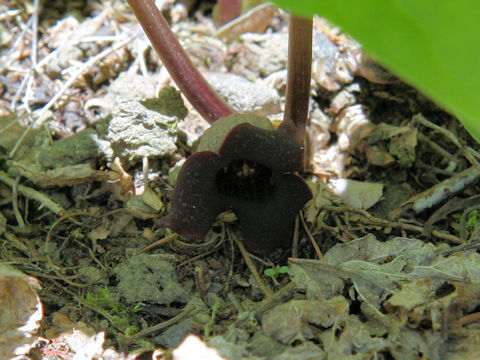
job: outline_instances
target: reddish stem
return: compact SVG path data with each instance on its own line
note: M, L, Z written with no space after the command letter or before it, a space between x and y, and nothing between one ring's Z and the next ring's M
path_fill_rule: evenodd
M192 63L182 47L172 32L168 24L152 0L127 0L164 65L177 85L189 101L204 118L211 123L220 118L226 117L234 112L218 95L212 88Z
M286 101L284 117L281 127L286 127L293 132L298 140L302 143L304 136L308 113L310 94L311 70L312 46L312 17L308 18L291 15L289 27L288 64L288 74L286 94Z
M242 0L218 0L218 6L219 22L221 26L241 15L242 5Z

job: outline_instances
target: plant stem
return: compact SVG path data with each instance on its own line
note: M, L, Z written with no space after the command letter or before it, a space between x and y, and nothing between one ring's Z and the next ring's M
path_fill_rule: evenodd
M310 93L311 71L312 45L312 25L313 21L311 17L308 18L290 15L289 34L288 57L288 71L286 99L284 118L281 126L286 127L293 132L298 140L302 142L304 137L309 105Z
M208 122L212 123L216 120L227 116L234 112L218 95L210 86L206 80L195 67L172 32L168 24L152 0L128 0L128 2L164 65L177 85L189 101L195 108Z
M242 7L242 0L218 0L217 5L218 3L218 7L219 21L220 25L223 25L241 15Z

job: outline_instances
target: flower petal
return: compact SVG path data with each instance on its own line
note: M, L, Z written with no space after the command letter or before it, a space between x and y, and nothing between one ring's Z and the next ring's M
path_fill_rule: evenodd
M219 152L222 160L228 163L234 160L241 159L256 162L265 166L271 169L273 173L280 174L298 171L303 171L303 161L304 151L303 147L287 129L281 128L274 130L270 130L262 129L247 123L243 123L235 127L229 132L221 146Z
M202 239L208 231L218 215L226 209L223 205L216 186L216 175L221 166L220 158L216 153L205 151L193 154L186 160L178 176L176 185L171 198L171 206L169 214L158 221L160 226L166 226L170 228L174 231L186 237L193 239Z
M284 174L275 179L275 190L273 194L262 201L248 201L237 197L233 198L226 197L225 203L229 203L238 218L238 222L243 236L243 240L247 249L252 252L264 255L268 255L278 248L287 247L291 241L293 234L295 217L306 202L312 198L312 194L307 184L299 176L288 174Z

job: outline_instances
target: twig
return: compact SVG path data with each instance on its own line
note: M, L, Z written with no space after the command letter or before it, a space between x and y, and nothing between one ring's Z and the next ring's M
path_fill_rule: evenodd
M10 103L10 105L9 109L11 112L15 112L17 108L17 104L20 98L28 84L29 80L31 78L31 74L30 70L24 78L23 78L14 95Z
M428 144L432 149L443 157L444 157L456 163L457 164L459 163L459 159L457 158L435 142L431 140L421 132L418 132L418 139Z
M223 242L225 238L225 227L226 226L222 225L222 232L221 232L219 241L215 244L213 248L209 250L198 255L188 259L178 264L177 267L181 267L186 265L187 264L197 260L205 257L216 251L221 245ZM215 242L216 238L213 239L208 241L203 244L212 244ZM177 240L177 244L178 242L180 240Z
M460 319L455 320L451 326L453 328L458 329L467 324L475 322L480 322L480 312L474 312L476 313L469 314L459 318Z
M44 116L45 114L56 102L75 81L78 77L84 73L91 67L112 53L118 50L126 45L133 40L134 36L129 36L128 38L118 43L111 47L104 50L98 54L91 58L79 67L52 98L45 106L41 108L37 115L38 117L35 123L35 127L38 128L42 126L46 120Z
M239 313L245 311L245 310L242 305L233 292L229 292L227 295L228 298L231 302L235 308Z
M314 247L316 253L319 260L321 260L323 259L323 255L310 230L307 225L302 212L300 212L300 218L303 226L307 235L311 242L313 247Z
M233 277L234 268L235 260L235 247L232 240L230 239L229 243L230 247L230 252L231 256L228 274L225 280L225 286L224 284L223 294L226 294L229 289L231 285L231 280ZM225 225L226 224L222 223L222 231L225 231ZM229 297L234 297L233 293L229 293ZM238 307L236 305L237 309L238 311ZM234 301L233 299L232 302Z
M40 10L39 1L40 0L34 0L34 8L32 24L32 50L31 55L32 67L35 67L37 63L37 59L38 31L38 15Z
M402 204L396 209L392 211L389 215L390 218L395 219L399 217L407 211L411 209L418 213L437 204L445 199L458 193L476 181L480 178L480 168L473 166L467 169L466 169L435 185L423 192L415 195Z
M218 243L216 247L203 253L188 259L177 265L178 268L184 266L189 263L193 262L199 259L206 257L216 251L218 246L222 243Z
M59 215L65 212L65 211L61 205L57 204L46 195L31 188L27 187L23 185L18 185L18 191L23 195L28 198L35 200L56 214ZM9 177L6 173L0 170L0 181L6 184L12 188L15 186L15 181Z
M268 26L272 17L274 16L277 10L271 3L261 3L235 19L220 27L215 34L215 37L230 42L234 40L244 33L253 32L263 32Z
M238 239L234 233L227 229L227 232L230 238L232 238L240 251L250 271L254 277L258 285L267 297L272 296L272 292L267 288L260 276L258 272L242 242Z
M144 187L145 189L149 189L150 188L149 177L149 160L148 156L144 156L142 160L142 169L144 180Z
M74 242L80 246L81 247L85 248L89 253L92 258L100 267L103 271L108 272L108 270L106 266L102 263L100 261L95 255L94 252L91 247L85 244L81 241L74 239ZM96 282L94 282L90 285L92 285Z
M31 54L30 52L31 63L30 67L26 75L22 80L11 102L10 107L10 111L15 111L17 103L21 95L25 89L25 94L23 98L23 103L28 113L30 113L29 102L33 93L32 89L34 78L35 69L37 65L37 58L38 36L38 22L39 4L39 0L35 0L33 5L34 9L31 18Z
M90 59L79 67L52 98L49 102L40 109L36 115L36 120L27 127L8 156L13 157L25 138L31 130L33 128L40 128L45 122L49 118L45 116L46 113L75 81L78 77L88 70L89 68L97 63L107 56L121 48L133 40L133 36L131 36L116 45L106 49Z
M18 120L18 117L16 116L12 116L12 119L0 129L0 135L7 132L10 128L11 127L17 124Z
M104 317L111 323L111 325L121 332L125 332L123 331L125 330L116 325L115 321L114 320L110 315L103 311L87 303L74 293L60 284L52 278L51 279L51 280L55 285L74 298L76 301L85 306ZM40 275L43 276L45 275Z
M0 21L4 21L11 18L21 14L24 11L21 9L12 9L10 10L2 11L2 13L0 13Z
M479 153L470 147L464 145L460 143L456 136L451 132L445 128L439 126L427 120L422 114L418 114L413 117L413 120L421 124L438 132L446 137L456 145L467 159L471 162L472 165L478 169L480 169L480 165L476 159L476 158L480 158L480 153Z
M433 230L432 233L433 236L439 239L449 241L455 244L462 244L463 242L459 237L446 233L437 230ZM388 224L394 228L398 228L406 230L413 231L423 234L425 230L424 231L424 227L408 224L397 222L392 222Z
M26 129L25 129L20 137L19 137L11 151L10 150L9 158L13 158L22 144L25 139L31 130L33 126L33 122L30 122ZM31 119L31 113L27 113L27 117Z
M33 17L32 24L32 47L30 56L31 58L31 65L27 77L27 85L24 98L23 99L23 103L28 113L32 113L29 105L31 100L34 96L33 92L34 76L35 72L34 70L37 64L37 58L38 36L38 15L40 11L39 0L34 0L34 10L32 16Z
M0 66L0 73L2 73L6 69L21 56L20 50L19 52L18 50L18 55L14 57L15 51L15 50L23 39L24 38L30 24L33 19L31 16L23 28L17 39L15 41L5 58L7 59L5 63Z
M25 223L18 207L18 194L17 190L20 177L16 177L18 178L14 181L14 185L12 188L12 204L15 216L17 220L17 222L20 227L24 227Z
M294 229L293 239L292 246L292 257L296 258L297 256L298 258L298 252L299 234L299 221L298 216L299 218L298 214L295 218Z
M156 247L162 246L165 244L166 244L180 236L180 235L176 233L173 233L149 245L144 248L137 251L136 254L138 254L146 252Z
M452 248L441 253L442 256L446 257L452 254L457 252L469 250L476 249L480 248L480 240L476 240L468 243L459 245Z
M262 314L275 306L285 302L293 297L295 293L295 289L297 285L292 281L280 289L271 296L267 298L262 301L255 307L254 312L256 318L258 319Z
M72 222L77 223L73 218L75 216L79 216L83 215L85 216L89 216L89 214L84 212L74 212L65 214L56 220L52 225L49 230L45 239L45 248L48 249L49 244L51 237L52 239L52 234L55 228L64 221L68 220ZM76 283L71 281L59 271L61 267L56 265L53 261L48 251L46 255L47 257L47 263L51 268L62 280L71 285L77 287L86 287L92 284L84 284Z
M359 214L365 217L364 223L380 226L395 228L404 230L413 231L418 233L425 234L425 227L416 225L408 224L398 221L392 221L379 218L375 217L366 211L365 210L348 207L344 206L340 207L330 206L324 206L324 209L331 212L354 212ZM449 241L455 244L463 244L462 240L458 237L447 233L441 232L437 230L434 230L430 233L435 237L444 240ZM337 232L337 228L333 228L323 224L322 227L333 232Z
M187 306L184 310L174 317L170 319L155 325L147 328L133 335L131 338L127 339L127 345L136 339L137 339L158 331L173 325L179 322L189 315L194 310L195 310L193 306Z

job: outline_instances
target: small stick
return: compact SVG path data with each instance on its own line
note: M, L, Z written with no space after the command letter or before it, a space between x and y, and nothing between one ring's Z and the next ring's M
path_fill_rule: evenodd
M470 147L464 145L460 143L460 142L454 134L447 129L433 123L428 120L421 114L416 114L412 119L418 123L422 124L424 126L432 129L438 132L447 138L456 145L471 164L478 169L480 165L476 159L480 157L480 153Z
M475 322L479 322L480 320L480 312L474 312L476 313L469 314L459 318L460 319L455 320L451 326L452 328L456 328L457 329L462 327L465 325Z
M300 212L300 217L301 221L306 233L314 248L316 253L319 260L321 260L323 259L323 255L311 232L307 225L302 212Z
M433 150L441 155L441 156L446 158L458 165L459 161L460 160L447 151L435 142L431 140L421 132L418 132L418 139L428 144L432 149Z
M187 305L184 310L174 317L170 319L150 327L144 329L135 334L127 340L127 345L137 339L156 332L163 329L173 325L181 321L196 309L192 306Z
M19 178L18 176L15 182L14 180L14 185L12 188L12 204L15 216L17 220L18 225L21 227L25 227L25 223L18 207L18 193L17 191L19 183Z
M56 203L47 196L46 195L26 186L22 185L18 185L18 191L26 197L37 201L43 205L56 214L59 215L65 212L65 211L60 205ZM13 188L15 185L15 181L8 176L4 171L0 171L0 181L4 183Z
M294 230L292 246L292 256L293 258L297 258L298 256L298 252L299 234L298 236L299 230L299 221L298 216L299 218L298 214L295 218Z
M144 248L137 251L136 254L138 254L146 252L156 247L162 246L177 238L178 236L179 238L179 234L175 233L173 233L149 245Z
M40 11L39 0L34 0L34 10L32 15L33 19L32 20L32 42L31 46L32 46L30 57L31 57L31 66L26 77L26 87L25 94L23 100L23 104L27 112L31 113L30 105L30 101L33 97L34 69L37 64L37 59L38 25L38 15Z
M36 120L35 127L38 128L42 126L46 120L44 117L45 114L56 102L75 81L78 77L84 73L91 67L102 60L109 55L114 52L120 49L126 45L134 39L130 36L122 41L115 44L99 53L90 59L80 66L64 84L56 94L52 98L48 103L41 108L38 114L38 119Z
M147 156L144 156L142 160L142 169L144 180L144 189L148 189L150 188L149 177L149 160Z
M261 315L272 308L289 300L295 295L297 285L295 282L291 281L283 287L277 291L274 295L263 300L259 304L255 306L254 310L255 318L260 319Z
M133 40L133 37L129 37L123 41L113 46L102 51L102 52L91 58L78 68L78 69L63 85L55 95L51 98L49 102L38 111L35 122L30 124L25 130L8 156L12 158L15 154L23 142L28 133L34 128L40 128L49 119L45 115L46 113L70 87L76 80L82 74L89 68L110 54L120 49Z
M327 211L338 213L339 212L353 212L361 215L365 217L365 220L360 220L367 224L380 225L386 227L390 227L403 230L413 231L418 233L425 234L425 229L423 226L419 226L399 221L393 221L387 220L380 218L375 217L366 211L365 210L344 206L329 206L327 205L323 207ZM458 237L453 235L436 230L434 230L430 233L435 237L444 240L449 241L456 244L463 244L462 240ZM322 228L336 233L338 228L330 227L324 224L320 224Z
M116 323L114 319L107 312L93 306L92 306L83 300L77 295L73 292L68 289L57 282L54 277L47 277L48 278L59 288L71 296L79 303L85 306L104 317L110 322L113 327L122 332L125 330L116 325ZM37 275L40 276L46 277L46 276L42 274Z
M241 253L248 267L255 279L257 283L266 296L268 297L272 296L272 292L267 288L260 276L256 268L251 259L249 254L245 248L242 242L236 237L234 233L229 230L227 230L227 231L229 235L234 241Z

